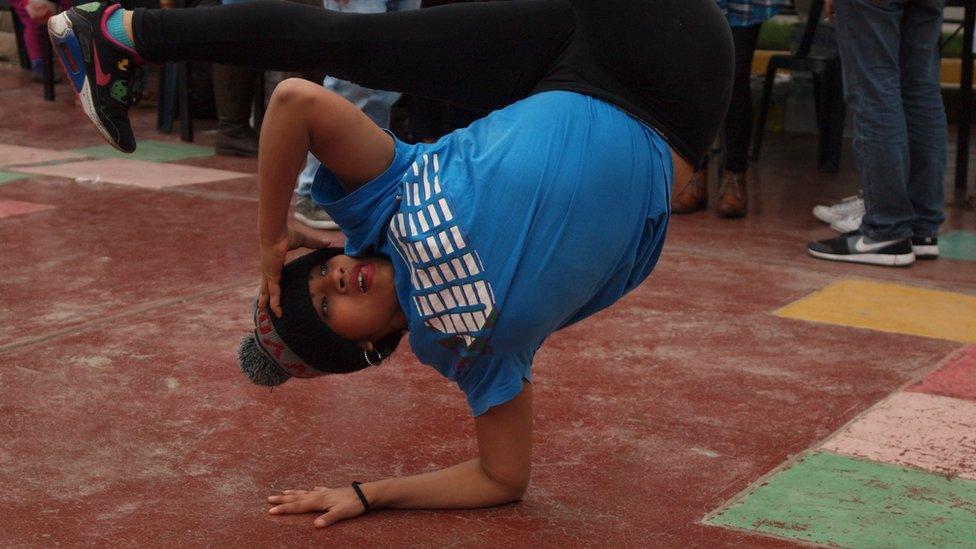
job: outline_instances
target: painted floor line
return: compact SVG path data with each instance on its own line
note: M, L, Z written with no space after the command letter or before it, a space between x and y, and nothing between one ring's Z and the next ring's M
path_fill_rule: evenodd
M256 193L252 196L243 196L238 194L216 191L209 191L197 189L189 186L162 188L159 192L169 193L203 198L217 200L240 201L257 203L259 200Z
M72 335L85 333L127 317L135 316L156 309L161 309L183 303L190 300L219 294L240 288L255 285L254 278L250 276L246 281L242 280L238 282L217 288L213 288L180 297L156 300L113 315L104 316L96 320L87 321L41 335L24 338L0 345L0 355L14 350L61 337L67 335Z

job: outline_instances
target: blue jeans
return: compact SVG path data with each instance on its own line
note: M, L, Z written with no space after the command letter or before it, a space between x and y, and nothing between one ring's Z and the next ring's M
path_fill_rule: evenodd
M846 101L854 115L854 150L866 207L860 230L870 238L884 240L936 236L944 217L944 181L947 159L947 123L941 95L939 43L945 0L835 0L838 45L842 61Z
M357 106L375 123L382 128L389 127L390 110L393 104L399 97L399 93L366 88L350 82L327 76L323 83L324 87L338 94ZM390 11L400 11L419 8L420 0L350 0L344 3L333 0L324 0L324 7L331 10L355 13L382 13ZM312 154L308 154L306 165L299 176L296 194L303 197L309 196L314 176L321 164Z

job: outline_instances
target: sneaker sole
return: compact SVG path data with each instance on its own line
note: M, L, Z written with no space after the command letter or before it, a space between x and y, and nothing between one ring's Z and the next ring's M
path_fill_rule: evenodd
M875 265L884 266L908 266L915 262L916 258L915 253L893 255L891 254L862 254L840 255L830 254L807 249L808 253L814 257L827 260L843 262Z
M333 221L316 221L309 218L296 212L295 215L296 220L308 226L316 229L331 230L336 230L340 229L339 225Z
M92 96L92 92L87 72L88 68L82 57L78 41L67 13L62 13L49 19L47 25L49 38L57 58L80 101L86 115L110 145L122 152L127 153L131 152L124 149L118 144L105 127L97 113ZM73 72L70 67L76 67Z
M917 259L937 259L939 256L939 249L938 245L925 245L917 246L913 245L914 252Z

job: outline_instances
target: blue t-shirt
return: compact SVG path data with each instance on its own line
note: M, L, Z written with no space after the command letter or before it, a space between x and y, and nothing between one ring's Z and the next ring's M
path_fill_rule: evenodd
M347 255L385 254L392 259L397 296L408 319L411 348L420 360L459 384L475 417L519 394L523 379L530 381L534 352L551 333L607 307L646 278L659 258L668 222L672 166L669 146L656 132L607 102L575 93L558 91L535 94L429 144L408 145L396 139L394 161L383 174L347 195L327 168L318 170L311 194L345 231Z

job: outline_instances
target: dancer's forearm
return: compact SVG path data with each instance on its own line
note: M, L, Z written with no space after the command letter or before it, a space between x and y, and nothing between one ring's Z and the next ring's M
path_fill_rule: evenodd
M520 499L525 489L525 484L505 484L491 477L482 466L480 459L473 459L448 468L428 473L408 477L394 478L363 484L362 488L372 507L379 508L383 507L413 509L464 509L486 507L505 504Z
M287 98L282 102L280 94L276 94L270 103L262 126L259 147L259 162L258 167L259 189L258 221L259 237L262 244L271 244L287 233L287 214L297 177L304 165L309 148L309 135L304 125L297 118L296 110L287 104Z
M532 385L524 381L521 393L508 402L491 408L475 419L480 457L439 471L409 477L384 480L363 485L367 498L372 503L375 497L375 505L400 508L473 508L504 504L520 499L529 482L531 470L532 426Z

